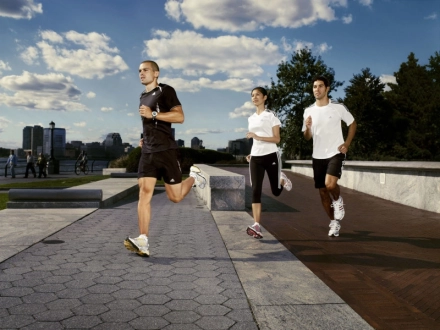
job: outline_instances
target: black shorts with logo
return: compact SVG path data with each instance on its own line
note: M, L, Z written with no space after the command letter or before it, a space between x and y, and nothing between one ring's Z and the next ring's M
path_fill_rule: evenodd
M139 163L138 170L138 178L147 177L153 177L159 180L163 178L164 182L168 184L177 184L182 182L182 175L180 165L177 154L177 149L171 149L152 153L142 153Z
M325 188L325 180L326 174L328 174L336 177L341 178L342 171L346 156L345 154L339 153L332 157L327 159L317 159L313 158L312 162L313 166L315 186L315 188Z

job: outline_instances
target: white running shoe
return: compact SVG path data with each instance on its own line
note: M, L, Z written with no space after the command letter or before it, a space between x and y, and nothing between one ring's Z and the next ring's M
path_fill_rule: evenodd
M285 173L281 172L281 179L284 180L284 187L287 191L291 191L292 187L291 179L290 181L287 176L286 177Z
M246 232L248 235L253 237L257 239L259 239L263 238L263 236L261 232L261 228L259 224L258 223L254 223L254 225L250 226L247 227Z
M338 200L337 201L333 201L331 207L333 207L334 211L334 218L339 221L343 219L345 215L345 211L342 197L340 196Z
M331 220L330 225L329 224L330 229L328 235L329 236L335 236L335 237L339 236L339 232L341 227L338 220Z
M194 178L197 183L198 187L202 189L206 186L206 179L203 175L201 171L197 166L193 165L190 169L190 176Z
M149 257L150 253L149 252L149 246L148 239L145 235L141 235L141 236L134 238L127 237L124 241L124 246L129 250L135 252L140 256Z

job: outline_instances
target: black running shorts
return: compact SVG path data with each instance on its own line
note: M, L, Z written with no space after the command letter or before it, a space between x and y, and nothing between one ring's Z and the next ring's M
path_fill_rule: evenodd
M340 178L342 173L343 166L345 161L345 154L340 153L328 159L317 159L313 158L313 162L312 160L314 174L315 188L325 188L325 178L327 174Z
M147 177L154 177L160 180L163 178L164 182L171 185L181 183L182 181L182 175L179 160L178 162L177 151L176 149L170 149L164 151L152 153L142 153L139 163L138 170L138 178Z

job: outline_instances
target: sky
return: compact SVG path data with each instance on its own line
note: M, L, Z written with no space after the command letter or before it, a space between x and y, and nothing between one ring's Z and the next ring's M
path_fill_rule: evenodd
M120 133L122 141L137 146L142 129L138 108L140 94L144 89L138 77L139 63L147 59L156 61L160 68L159 82L174 86L184 111L184 124L173 124L177 139L182 139L188 148L193 137L198 137L208 149L226 148L229 140L244 138L247 131L247 118L255 111L250 95L252 87L269 85L274 80L279 63L290 60L294 52L306 47L336 73L334 78L345 83L331 96L343 98L350 79L366 67L384 82L395 82L394 74L413 51L420 65L428 64L429 57L440 51L440 0L92 0L0 0L0 148L21 148L23 127L38 125L47 128L52 120L58 128L66 128L66 141L102 142L109 133Z

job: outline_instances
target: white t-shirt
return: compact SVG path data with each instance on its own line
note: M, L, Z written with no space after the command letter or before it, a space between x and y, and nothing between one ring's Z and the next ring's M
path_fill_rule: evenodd
M282 126L280 121L273 111L266 110L259 115L255 113L248 118L248 128L249 132L252 132L261 137L273 137L272 127L277 126ZM253 143L251 151L251 156L261 156L276 152L279 150L276 144L272 142L260 141L253 138Z
M316 159L328 159L339 153L338 147L344 142L341 125L341 120L345 122L348 126L352 124L355 119L344 105L335 101L329 100L329 104L325 106L317 106L316 103L305 109L303 118L304 118L302 129L303 133L306 129L305 121L310 115L312 118L312 124L311 128L313 141L313 152L312 157Z

